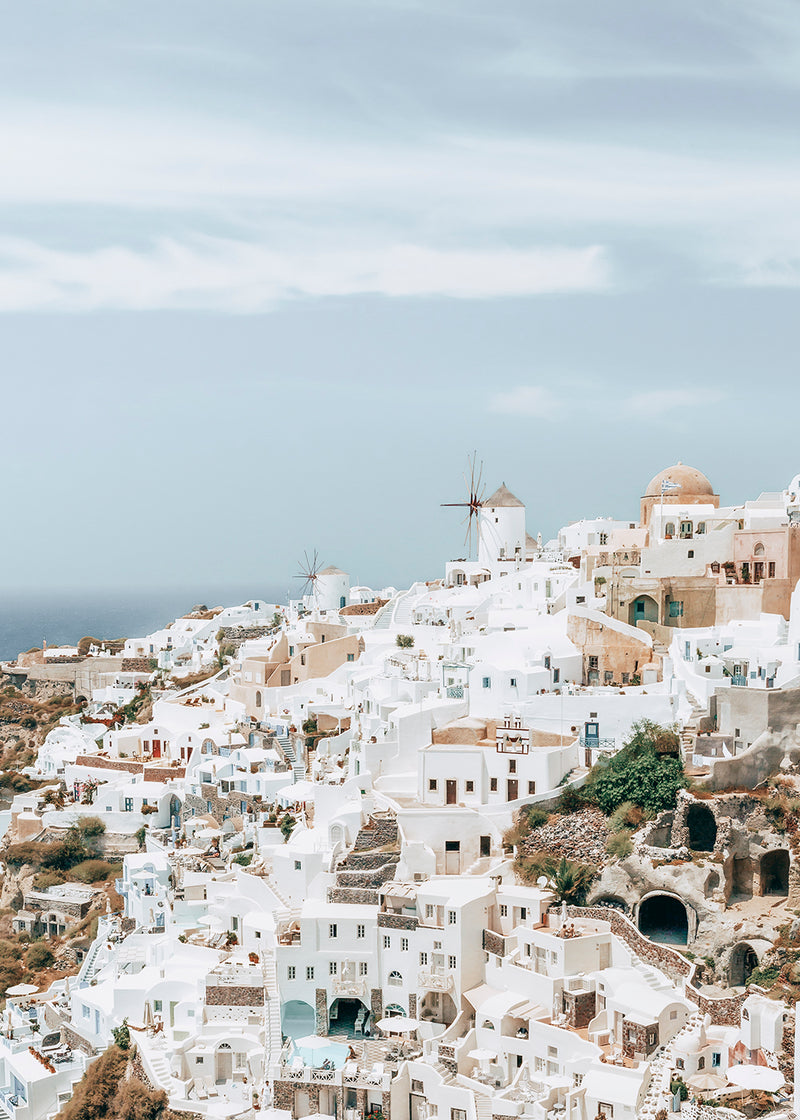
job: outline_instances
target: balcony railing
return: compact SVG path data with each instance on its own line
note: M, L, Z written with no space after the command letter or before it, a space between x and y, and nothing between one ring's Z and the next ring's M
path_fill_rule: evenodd
M342 978L334 978L332 982L332 993L335 997L363 999L367 993L366 983L364 979Z
M418 975L418 988L444 992L449 992L453 990L454 984L452 973L438 970L421 970Z
M463 699L464 695L464 686L461 685L446 686L446 697L450 699Z

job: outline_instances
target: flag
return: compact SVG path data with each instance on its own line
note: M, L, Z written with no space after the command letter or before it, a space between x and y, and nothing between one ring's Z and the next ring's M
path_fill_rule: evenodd
M661 493L682 488L681 484L671 481L667 479L663 479L661 483Z

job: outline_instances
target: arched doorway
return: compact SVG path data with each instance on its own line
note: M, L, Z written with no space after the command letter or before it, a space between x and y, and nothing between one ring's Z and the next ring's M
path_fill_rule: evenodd
M710 852L714 850L717 834L717 825L713 814L707 806L701 803L694 803L689 806L687 814L687 824L689 835L689 848L693 851L700 851Z
M315 1033L316 1019L314 1008L306 1002L294 1000L286 1002L282 1007L281 1016L282 1032L288 1037L294 1039Z
M763 855L760 862L761 895L788 895L789 873L789 854L787 849L776 849Z
M223 1082L232 1080L233 1074L233 1055L231 1047L229 1043L224 1042L219 1045L216 1056L216 1082Z
M635 627L639 622L644 621L657 623L659 614L658 604L650 595L641 595L631 601L629 608L629 623Z
M654 941L665 944L685 945L688 941L689 929L689 921L686 907L682 901L675 896L666 894L654 894L645 898L639 906L638 919L638 927L641 933Z
M729 983L733 986L744 986L747 980L759 963L757 954L750 944L743 942L735 945L730 955L729 968Z

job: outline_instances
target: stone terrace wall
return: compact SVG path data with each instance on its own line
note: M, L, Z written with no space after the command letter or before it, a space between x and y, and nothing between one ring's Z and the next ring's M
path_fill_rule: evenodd
M398 836L397 820L393 818L371 818L370 823L362 828L357 836L353 851L361 852L396 843Z
M265 1001L265 992L263 987L250 986L212 985L206 987L206 1004L210 1006L241 1006L254 1007L263 1005Z

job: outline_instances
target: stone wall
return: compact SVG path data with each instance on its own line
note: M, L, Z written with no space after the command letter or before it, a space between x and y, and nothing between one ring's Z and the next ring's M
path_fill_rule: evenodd
M370 1004L372 1019L372 1023L375 1024L383 1017L383 990L380 988L372 988L370 996Z
M384 928L406 930L416 930L418 927L418 918L413 916L388 913L378 913L378 926Z
M492 931L484 929L483 934L482 947L485 951L501 957L505 956L506 949L504 937Z
M596 1016L596 991L582 991L574 992L567 990L562 991L562 1002L563 1010L566 1015L569 1026L574 1029L581 1029L588 1026L589 1022Z
M317 988L315 994L315 1014L316 1032L318 1035L327 1036L329 1028L327 992L327 988Z
M265 999L265 991L263 987L257 986L223 985L207 985L205 1001L208 1006L241 1006L254 1007L263 1006Z
M357 852L365 851L397 843L398 833L396 818L371 818L369 823L359 831L353 850Z
M226 819L242 816L241 803L244 802L248 813L258 812L262 807L262 802L247 794L239 791L235 791L228 794L221 794L216 785L202 783L201 788L201 796L187 794L183 807L184 818L193 814L202 815L209 812L208 803L212 804L210 812L219 823Z
M378 891L364 888L332 887L327 890L327 902L332 903L339 903L363 905L378 905L380 901Z

